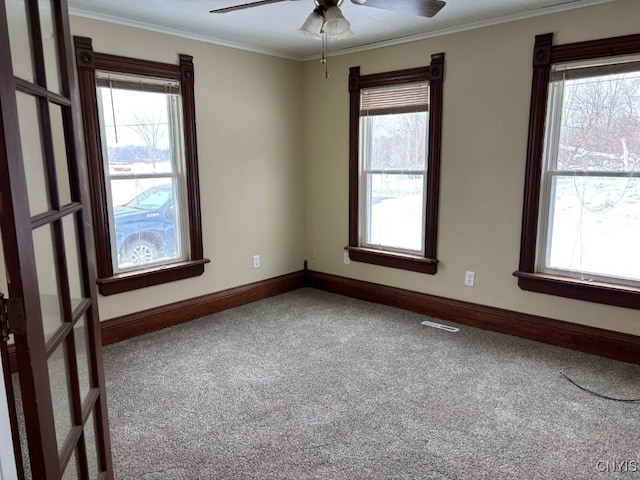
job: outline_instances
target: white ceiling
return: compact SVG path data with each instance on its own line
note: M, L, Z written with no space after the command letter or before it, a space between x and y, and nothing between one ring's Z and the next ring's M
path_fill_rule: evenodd
M288 1L222 14L210 14L208 10L245 3L251 0L69 0L68 5L72 14L164 32L217 44L300 60L316 58L320 50L320 41L303 36L296 31L314 8L313 0ZM371 7L355 5L349 0L345 0L341 8L355 35L348 39L330 41L329 50L335 54L413 40L533 16L609 2L614 0L446 0L447 4L433 19L389 12Z

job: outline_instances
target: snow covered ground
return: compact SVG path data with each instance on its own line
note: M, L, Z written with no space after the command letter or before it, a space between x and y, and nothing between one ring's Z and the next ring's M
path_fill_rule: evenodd
M549 238L551 247L548 264L550 268L575 271L577 276L589 278L592 274L625 278L640 282L640 179L619 178L615 179L605 179L597 177L572 177L559 179L556 184L555 201L551 209L552 219ZM373 204L371 208L371 229L369 243L408 249L420 250L422 242L421 227L424 201L421 193L422 179L405 179L385 184L382 180L373 185Z

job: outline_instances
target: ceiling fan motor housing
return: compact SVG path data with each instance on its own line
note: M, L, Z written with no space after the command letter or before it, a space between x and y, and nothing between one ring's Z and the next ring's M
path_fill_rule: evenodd
M314 0L314 2L317 6L321 7L325 10L333 6L341 6L343 2L343 0Z

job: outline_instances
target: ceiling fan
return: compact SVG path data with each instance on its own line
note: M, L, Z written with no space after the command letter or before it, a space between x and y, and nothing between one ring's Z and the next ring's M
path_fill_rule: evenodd
M365 6L402 13L432 18L446 5L445 1L439 0L350 0L355 5ZM209 11L212 13L225 13L264 5L286 1L298 1L296 0L259 0L234 6L216 9ZM331 7L341 5L344 0L314 0L316 7L326 11Z
M354 35L350 28L350 24L346 19L339 8L345 0L314 0L315 8L298 30L302 34L322 40L322 52L321 63L325 65L325 77L328 78L327 61L327 39L340 39L350 37ZM432 18L447 4L442 0L350 0L354 5L371 7L401 13ZM286 1L296 1L294 0L257 0L248 3L211 10L210 13L225 13Z

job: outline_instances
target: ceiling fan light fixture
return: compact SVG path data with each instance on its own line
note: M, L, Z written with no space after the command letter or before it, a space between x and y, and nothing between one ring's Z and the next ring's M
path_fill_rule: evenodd
M350 28L349 26L345 27L340 25L336 26L334 22L328 24L325 24L323 31L330 39L340 39L349 38L354 36L354 32Z
M323 33L326 33L328 37L334 39L351 37L353 33L350 29L350 24L343 15L339 7L335 6L331 6L326 11L324 17L324 25L322 29Z
M313 12L309 15L303 24L298 30L301 34L315 38L321 38L321 34L323 30L323 26L325 21L323 8L319 7L316 7Z
M331 6L329 6L326 10L324 15L326 23L327 22L339 20L346 20L339 7L335 5Z

